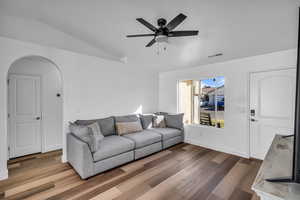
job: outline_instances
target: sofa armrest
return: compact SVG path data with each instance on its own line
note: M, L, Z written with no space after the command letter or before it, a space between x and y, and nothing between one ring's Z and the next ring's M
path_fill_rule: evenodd
M67 133L67 159L69 163L70 163L80 176L83 180L93 175L94 171L94 163L93 159L92 154L87 144L75 136L71 133Z

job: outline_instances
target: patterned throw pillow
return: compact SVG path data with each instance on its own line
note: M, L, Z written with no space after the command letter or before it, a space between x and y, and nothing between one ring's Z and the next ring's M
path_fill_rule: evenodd
M136 121L132 122L118 122L116 123L116 127L118 135L122 136L123 135L136 132L142 131L143 129L141 125L140 121Z
M163 115L155 115L153 119L153 127L156 128L166 128L165 116Z

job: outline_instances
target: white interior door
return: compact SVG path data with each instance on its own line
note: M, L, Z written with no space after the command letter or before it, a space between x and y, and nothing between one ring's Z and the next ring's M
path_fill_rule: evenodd
M255 73L250 74L250 156L254 158L263 159L265 156L271 144L275 134L279 134L286 135L293 134L294 118L295 90L295 86L296 69L287 69L285 70L280 70Z
M40 77L37 76L11 75L9 77L9 148L10 146L9 157L12 158L17 157L34 153L41 152L41 121L40 88Z

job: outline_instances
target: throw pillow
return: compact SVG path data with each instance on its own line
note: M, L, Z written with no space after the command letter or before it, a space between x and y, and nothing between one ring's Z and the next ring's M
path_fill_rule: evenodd
M92 146L93 152L94 152L100 149L100 144L101 142L104 138L103 134L101 132L98 122L96 122L87 126L90 130L90 135L92 139Z
M100 130L99 126L94 123L90 125L86 126L80 125L75 124L70 122L69 124L69 128L72 134L79 139L84 142L87 143L90 149L93 153L97 151L100 147L99 145L101 140L104 138L102 134L97 130ZM99 127L96 127L97 126Z
M75 121L75 124L79 125L83 125L86 126L91 124L95 122L98 122L101 132L104 136L108 136L117 134L116 133L115 128L115 122L114 117L109 117L100 119L84 120L79 120Z
M90 136L90 130L87 126L79 125L78 125L74 123L70 122L69 125L69 129L72 134L79 139L84 142L87 143L91 151L93 150L91 148L92 144L92 138Z
M116 127L118 135L122 136L123 135L131 133L138 132L143 130L141 125L140 121L137 121L133 122L118 122L116 123Z
M143 129L145 129L152 128L153 126L153 116L154 118L153 114L148 114L142 115L141 113L140 117Z
M169 114L165 116L165 118L166 126L170 128L175 128L181 130L183 130L183 118L184 114Z
M164 115L155 115L153 119L153 127L156 128L166 128L165 117Z

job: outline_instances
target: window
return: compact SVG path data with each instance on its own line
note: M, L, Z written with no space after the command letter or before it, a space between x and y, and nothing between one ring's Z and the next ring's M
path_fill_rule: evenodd
M219 128L223 128L224 126L225 97L224 94L224 76L219 77L211 78L200 80L187 80L179 81L178 89L179 93L178 97L179 103L178 107L180 112L184 113L184 122L187 124L198 124L216 127Z

